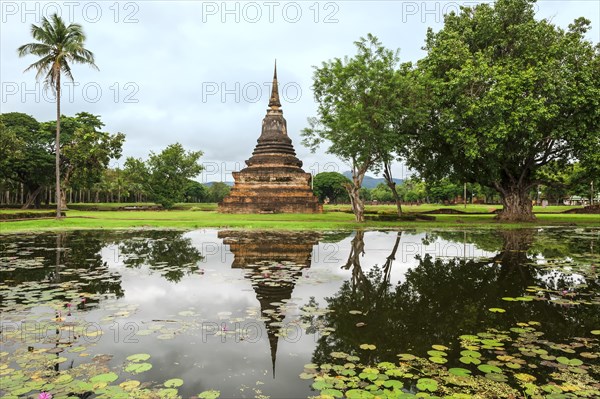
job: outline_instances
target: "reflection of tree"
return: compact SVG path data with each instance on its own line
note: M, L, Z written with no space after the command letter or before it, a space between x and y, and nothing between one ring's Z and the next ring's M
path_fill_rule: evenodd
M99 294L113 294L117 297L121 297L123 293L119 274L110 272L107 263L102 260L101 251L105 244L105 233L101 232L80 231L78 232L61 232L56 234L16 235L0 236L0 248L3 254L2 263L0 270L0 280L10 287L23 287L17 293L17 301L29 300L33 297L41 294L46 289L56 288L57 284L65 284L69 286L77 286L80 293ZM42 284L42 286L34 291L28 291L30 285ZM54 298L62 298L61 294L56 294Z
M151 270L159 272L166 279L173 282L178 282L187 274L195 273L198 269L198 263L204 259L201 253L193 244L191 239L183 236L183 232L173 231L152 231L148 232L128 234L119 240L118 244L123 263L128 267L140 267L147 264Z
M313 356L313 362L320 364L331 362L329 354L334 351L353 353L363 343L376 344L377 350L373 353L360 353L363 361L393 360L396 353L409 351L422 356L434 344L450 345L459 335L475 333L490 327L506 330L519 321L540 321L548 339L560 339L588 334L591 329L600 324L600 314L595 306L561 306L542 300L505 302L501 298L537 295L526 290L532 286L563 290L572 284L572 278L564 275L550 280L545 270L529 266L533 260L526 254L535 237L531 230L502 231L503 249L490 260L434 259L430 256L418 257L419 265L406 273L405 280L394 288L389 284L389 266L397 248L396 244L384 267L374 267L368 272L353 270L352 278L344 283L335 295L326 299L330 312L320 317L322 323L336 330L330 335L321 337ZM365 249L358 238L353 244L348 264L357 269L362 269L356 255ZM497 307L506 308L506 313L496 315L487 309ZM593 292L600 291L597 283L587 281L594 285ZM358 310L362 314L350 314Z
M319 240L320 234L312 232L277 232L228 230L219 232L218 237L223 239L223 243L228 245L235 257L232 263L232 268L241 268L246 270L245 277L251 281L261 308L261 316L267 318L266 327L271 356L273 377L275 379L275 369L280 326L285 317L285 312L279 307L290 299L297 281L301 276L303 270L310 267L313 247Z
M346 264L342 266L343 269L352 270L351 288L354 295L362 295L364 301L369 303L376 308L381 301L385 300L390 283L391 269L394 260L400 243L402 232L397 232L397 236L393 247L390 254L387 258L381 269L381 280L378 284L373 285L371 280L363 272L360 261L360 257L365 255L364 231L357 231L351 243L351 249Z

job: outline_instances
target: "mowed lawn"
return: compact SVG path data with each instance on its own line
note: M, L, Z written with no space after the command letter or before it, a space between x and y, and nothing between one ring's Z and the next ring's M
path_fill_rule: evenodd
M511 228L544 225L567 225L600 226L600 215L570 214L559 213L574 207L556 206L543 208L534 207L538 220L533 223L498 223L490 212L499 207L491 205L468 205L466 210L463 205L443 206L432 204L404 207L404 211L409 213L424 212L442 208L448 208L475 214L435 214L435 221L369 221L360 224L355 222L348 205L339 205L325 206L324 214L221 214L216 211L216 204L182 204L177 207L183 209L151 211L81 210L86 208L109 209L116 209L126 204L73 204L73 209L66 211L67 217L60 220L51 218L0 222L0 232L5 233L24 231L87 229L165 228L188 229L209 227L216 228L296 229L317 229L322 230L368 228L417 228L421 227L462 228L470 226L496 228ZM366 206L367 213L391 214L395 212L395 206L388 205ZM23 211L4 209L0 213L18 213ZM48 209L36 212L52 212Z

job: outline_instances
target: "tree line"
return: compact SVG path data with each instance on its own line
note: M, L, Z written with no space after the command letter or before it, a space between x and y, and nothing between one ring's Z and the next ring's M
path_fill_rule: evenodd
M453 181L447 177L436 180L426 180L415 174L397 184L396 189L399 199L404 203L416 204L427 203L433 203L446 204L459 202L491 204L496 204L501 202L500 194L495 189L476 183L464 183ZM561 205L572 196L583 198L591 202L592 191L589 184L590 176L576 163L572 167L566 168L553 176L551 184L532 187L528 195L540 206L544 200L549 204ZM346 204L351 202L346 187L353 182L342 174L335 172L321 172L314 177L313 184L313 191L320 201L332 204ZM360 191L360 198L364 201L376 201L380 203L395 203L396 199L388 184L380 183L376 187L370 188L362 187ZM596 191L596 199L599 197Z
M216 183L208 187L193 180L203 170L199 161L202 151L186 151L180 143L171 144L158 154L151 152L146 160L128 157L122 167L116 162L121 156L125 136L122 132L113 134L102 131L104 125L99 116L84 112L71 116L61 115L61 133L59 170L61 185L59 193L63 208L70 202L157 202L167 209L177 202L219 202L230 190L225 183ZM19 205L23 208L40 208L42 204L56 203L55 184L55 121L39 122L32 116L16 112L0 114L0 139L3 144L0 150L0 202L4 205Z

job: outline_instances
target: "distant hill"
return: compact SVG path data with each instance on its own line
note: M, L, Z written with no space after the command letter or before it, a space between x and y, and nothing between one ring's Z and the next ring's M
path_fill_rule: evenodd
M374 189L377 185L381 183L386 184L386 182L384 178L376 178L366 175L365 176L363 180L363 187L370 189ZM346 178L352 179L352 175L351 171L347 171L342 173ZM398 185L402 184L404 179L400 179L394 178L394 182Z
M214 183L218 183L217 182L211 181L212 182L201 183L208 187L211 187ZM226 181L222 183L224 183L231 187L234 185L234 182L230 181Z

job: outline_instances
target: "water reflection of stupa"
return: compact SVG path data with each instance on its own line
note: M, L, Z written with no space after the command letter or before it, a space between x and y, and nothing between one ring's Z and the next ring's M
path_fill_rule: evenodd
M237 231L219 231L218 237L223 239L223 243L229 246L234 256L232 268L246 269L246 277L250 279L261 308L261 315L267 319L265 322L270 346L273 373L275 379L275 367L280 327L285 316L281 307L292 298L293 289L303 270L310 267L313 246L317 244L320 237L319 233L309 232L277 232Z

